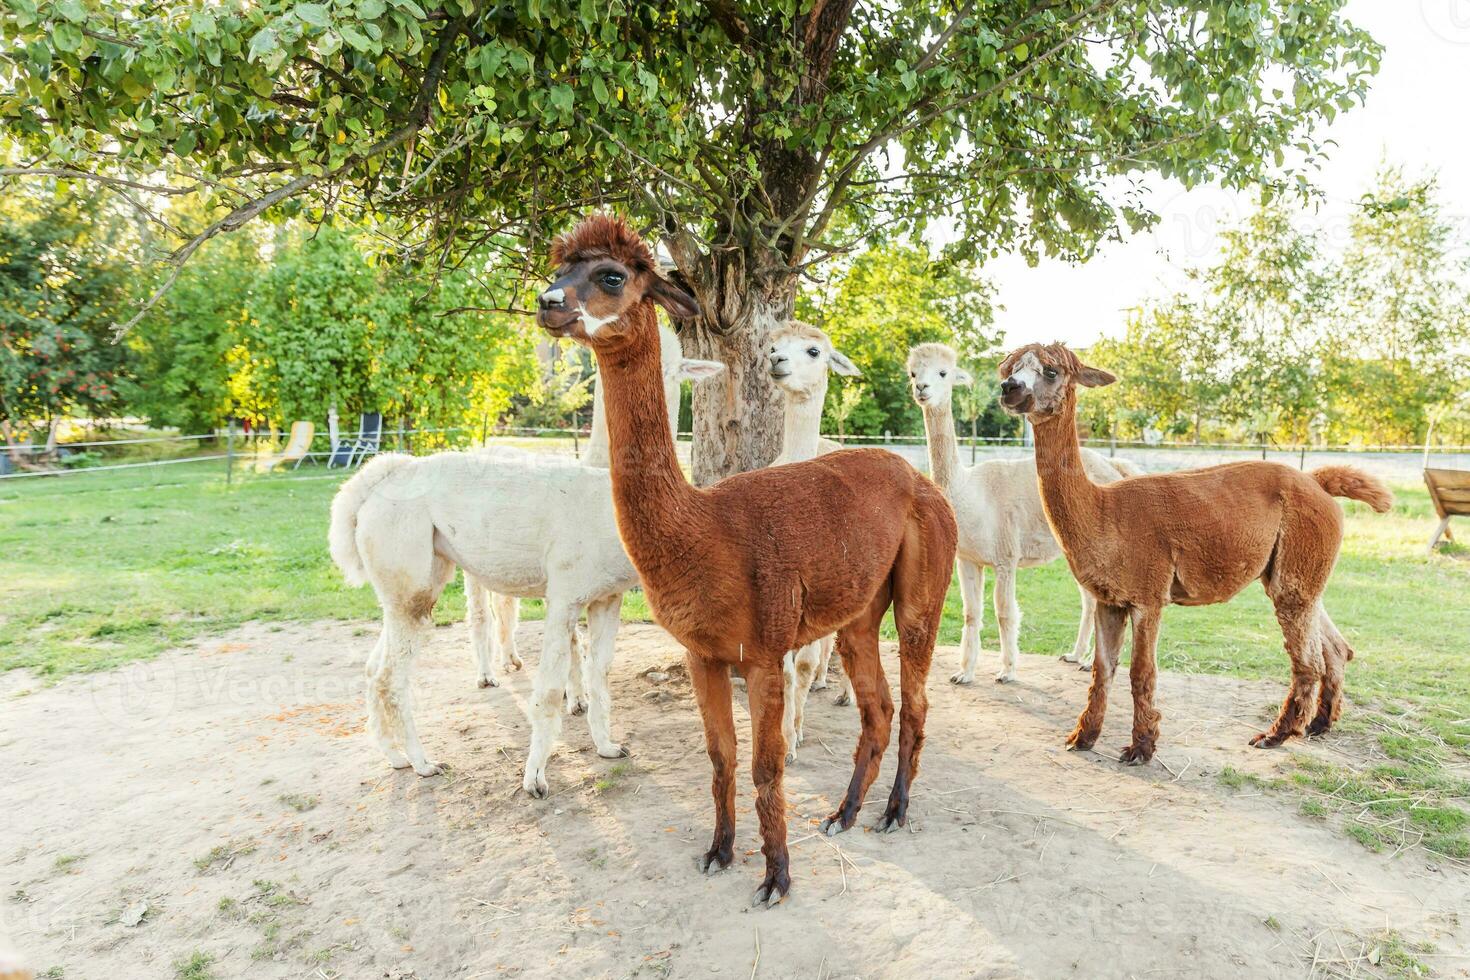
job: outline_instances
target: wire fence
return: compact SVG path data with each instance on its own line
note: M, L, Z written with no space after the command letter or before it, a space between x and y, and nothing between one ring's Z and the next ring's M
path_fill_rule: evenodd
M139 435L61 443L53 452L44 446L22 445L0 453L0 488L36 487L35 493L77 488L107 474L139 474L134 486L221 482L228 484L265 480L341 478L350 467L331 466L350 437L334 445L326 433L315 434L308 444L289 452L288 434L224 431L193 435ZM1242 459L1266 459L1304 468L1347 461L1398 482L1416 482L1427 458L1430 465L1470 469L1470 445L1439 445L1426 457L1424 446L1396 445L1358 446L1313 446L1239 442L1185 443L1087 439L1084 444L1106 455L1124 455L1148 471L1168 471ZM589 434L585 429L514 427L387 429L362 455L393 451L420 455L446 450L469 450L489 446L510 446L529 452L579 459L586 450ZM957 436L961 460L969 463L1028 455L1032 448L1020 437ZM828 435L848 446L882 446L900 454L927 471L928 453L923 435ZM690 432L678 435L679 454L687 466L693 450Z

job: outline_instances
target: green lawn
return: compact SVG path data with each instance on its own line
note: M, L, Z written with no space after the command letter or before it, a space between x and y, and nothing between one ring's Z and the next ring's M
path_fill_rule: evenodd
M217 461L33 480L0 481L0 670L26 667L45 677L112 667L251 620L371 619L377 613L372 591L346 588L326 553L327 510L339 479L316 468L273 476L239 476L227 487ZM1432 513L1422 487L1399 487L1395 511L1382 517L1350 502L1346 540L1327 600L1336 621L1359 654L1348 670L1348 694L1374 710L1347 723L1372 726L1387 754L1409 772L1377 772L1384 794L1429 793L1442 802L1462 805L1470 787L1445 776L1470 764L1470 565L1465 549L1426 558L1423 552ZM1262 590L1256 585L1229 605L1168 610L1159 647L1164 669L1286 680L1287 666L1275 620ZM1071 648L1078 612L1077 592L1062 563L1021 573L1022 649L1051 656ZM435 611L440 623L462 618L464 599L456 581ZM958 642L961 619L957 585L947 602L942 643ZM983 644L992 653L997 645L994 617L987 603ZM625 599L624 618L648 618L640 595ZM1306 773L1298 784L1330 781L1320 773ZM526 618L540 614L536 603L526 603ZM1470 837L1456 836L1470 855Z

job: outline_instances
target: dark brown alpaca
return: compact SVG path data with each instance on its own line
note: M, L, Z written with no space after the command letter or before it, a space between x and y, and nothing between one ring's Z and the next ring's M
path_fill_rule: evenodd
M851 828L889 740L893 705L878 653L878 625L891 603L899 629L902 697L898 769L879 829L893 830L905 823L910 785L917 774L927 708L925 685L956 547L956 527L950 507L937 487L894 454L878 449L832 453L813 461L740 474L701 490L690 486L679 467L663 404L655 302L681 317L698 315L696 301L658 275L649 249L623 221L594 215L553 244L556 281L541 295L538 321L552 336L572 338L593 350L599 361L610 434L612 486L619 530L657 620L690 651L688 660L714 769L715 833L698 866L707 874L723 869L734 858L735 748L729 667L738 664L746 680L753 732L753 778L767 870L754 902L776 905L790 887L782 779L786 746L782 730L784 653L834 632L862 716L854 772L842 804L822 825L829 835Z
M1329 466L1308 473L1269 462L1241 462L1176 473L1135 477L1101 487L1091 482L1082 468L1075 419L1077 384L1090 387L1112 384L1114 376L1084 364L1064 346L1032 344L1013 352L1000 366L1002 404L1014 414L1026 414L1034 426L1038 475L1045 511L1077 581L1097 598L1097 648L1088 703L1067 743L1070 749L1091 749L1101 730L1109 684L1117 666L1125 624L1131 621L1133 637L1130 677L1134 706L1132 738L1120 760L1133 765L1151 760L1158 738L1160 714L1154 707L1155 651L1162 608L1168 604L1205 605L1227 601L1259 578L1274 606L1292 665L1292 684L1274 726L1250 740L1256 747L1273 748L1292 736L1325 733L1340 714L1345 664L1354 654L1320 602L1342 541L1343 517L1333 495L1359 499L1382 513L1392 505L1392 495L1380 481L1351 467Z

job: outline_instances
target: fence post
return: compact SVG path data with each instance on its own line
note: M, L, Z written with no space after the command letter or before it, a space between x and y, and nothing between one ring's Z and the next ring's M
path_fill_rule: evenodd
M233 417L227 420L227 443L226 466L227 486L232 485L233 466L234 458L234 420Z
M1299 468L1305 471L1305 459L1306 445L1302 444L1300 448L1300 461Z

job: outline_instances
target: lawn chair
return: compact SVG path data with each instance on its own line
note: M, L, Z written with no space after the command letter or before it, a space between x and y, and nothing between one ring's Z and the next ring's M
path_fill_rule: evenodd
M315 433L314 422L299 420L292 423L287 442L280 453L260 457L256 464L256 472L268 472L287 463L294 464L292 468L299 468L301 462L309 456Z
M349 468L361 464L366 458L377 453L380 448L383 421L381 412L365 412L361 414L358 433L355 439L343 441L334 446L327 464L328 468L341 467Z
M1423 459L1423 475L1431 501L1441 519L1428 544L1428 553L1432 554L1441 537L1450 542L1454 541L1449 525L1452 516L1470 516L1470 470L1430 467L1432 435L1435 425L1444 413L1455 406L1451 405L1441 410L1432 417L1426 437ZM1462 403L1470 403L1470 392L1458 399Z

